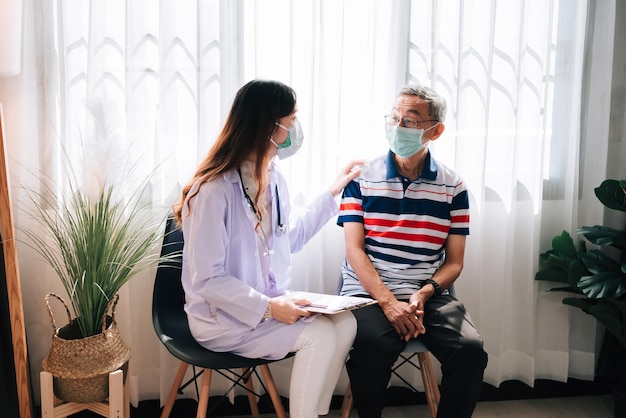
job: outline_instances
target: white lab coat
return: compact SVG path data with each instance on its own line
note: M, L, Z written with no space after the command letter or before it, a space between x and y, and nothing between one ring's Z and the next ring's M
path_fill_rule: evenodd
M253 358L279 359L286 355L307 323L302 319L291 325L272 320L260 322L271 297L284 293L291 285L291 253L296 252L338 212L338 206L330 192L326 192L309 204L301 216L292 218L290 201L285 179L273 162L270 168L270 185L272 208L272 231L265 231L274 253L269 260L269 274L263 277L260 257L264 257L264 246L258 241L254 228L256 220L244 196L240 179L235 169L203 185L194 184L188 196L198 193L184 206L182 220L184 240L182 282L186 297L185 309L187 313L191 332L196 340L206 348L216 351L226 351ZM277 185L280 198L281 220L289 229L281 236L274 236L277 220L275 189Z

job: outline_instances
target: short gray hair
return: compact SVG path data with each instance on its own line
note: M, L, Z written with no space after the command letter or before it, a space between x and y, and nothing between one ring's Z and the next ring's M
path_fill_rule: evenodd
M398 94L398 96L403 95L408 95L417 96L430 103L429 109L430 117L440 122L444 122L447 109L447 105L444 98L431 88L421 85L407 85L402 88Z

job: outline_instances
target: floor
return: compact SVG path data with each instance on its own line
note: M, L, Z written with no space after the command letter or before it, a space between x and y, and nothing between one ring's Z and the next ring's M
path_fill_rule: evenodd
M619 412L615 413L614 396L611 390L603 380L592 382L569 379L568 382L556 382L544 380L537 380L532 388L518 381L505 381L497 388L484 383L481 393L481 399L478 403L472 418L498 418L502 417L527 418L626 418L626 406L619 404ZM386 392L385 401L388 406L383 411L382 418L431 418L423 392L414 392L404 387L391 386ZM218 396L212 396L209 401L210 417L249 418L248 398L242 393L231 400ZM159 400L147 400L139 403L137 407L131 407L130 418L152 418L160 416L162 410ZM170 414L170 418L187 418L195 415L198 403L192 398L182 397L177 399ZM260 418L275 418L269 397L266 393L259 400ZM326 418L339 418L343 396L337 395L332 398L331 410ZM75 415L71 418L98 418L97 414L86 411ZM353 410L350 418L358 418L357 411ZM288 400L283 398L284 407L288 410Z
M597 396L563 397L557 398L536 399L501 401L479 402L472 418L499 418L503 417L520 418L614 418L613 395L599 395ZM430 414L426 404L416 406L403 406L387 407L383 412L383 418L430 418ZM335 418L340 417L339 410L332 410L326 418ZM261 418L274 418L276 414L261 414ZM350 418L358 417L357 413L353 410ZM232 418L249 418L250 416L229 417Z
M539 398L519 400L493 401L483 401L479 402L472 418L499 418L503 417L520 418L618 418L614 413L613 394L598 394L600 395L569 396L550 398ZM430 418L430 414L426 405L412 405L408 406L390 406L385 408L383 412L383 418ZM194 416L197 405L193 400L178 400L175 405L170 418L178 418ZM144 406L141 410L131 409L131 418L147 418L158 417L161 411L157 401L149 407ZM221 414L210 414L211 417L244 418L250 418L250 415ZM72 418L81 417L100 417L96 414L87 411L72 416ZM337 409L332 409L326 418L340 418L340 412L337 405ZM275 418L277 414L269 413L261 413L261 418ZM358 418L357 412L353 410L350 418ZM619 417L626 418L626 413ZM248 399L242 399L246 404Z
M614 411L614 395L602 385L573 380L566 383L543 381L536 381L533 390L518 382L504 382L497 390L485 384L472 418L498 418L502 417L525 418L618 418L626 418L626 407L620 405L618 415ZM383 410L383 418L431 418L429 410L422 393L414 393L405 388L391 387L386 394L386 402L389 406ZM212 397L208 406L212 411L209 417L250 418L248 400L244 394L236 397L232 404L226 398ZM160 416L161 410L159 402L155 400L141 402L138 409L131 408L131 418L151 418ZM170 418L185 418L196 415L197 402L192 399L178 399L175 403ZM275 418L269 395L263 395L259 401L259 408L261 412L261 418ZM331 410L326 418L339 418L343 396L334 396L331 405ZM354 408L350 418L359 418ZM283 398L284 405L288 410L288 402Z
M546 418L550 417L559 418L614 418L613 395L601 395L597 396L564 397L558 398L479 402L472 418L486 418L507 417L518 418ZM429 409L424 405L414 406L388 407L383 412L383 418L430 418ZM331 418L339 417L339 411L334 410L326 417ZM352 411L351 417L357 417L356 411ZM268 413L262 417L272 417Z

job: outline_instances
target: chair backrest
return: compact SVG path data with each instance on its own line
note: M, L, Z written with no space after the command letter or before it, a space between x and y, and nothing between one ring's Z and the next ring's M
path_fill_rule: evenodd
M153 292L152 313L153 325L157 334L161 340L182 332L190 332L187 330L180 330L181 324L187 325L186 315L183 308L185 301L184 291L181 282L183 237L182 231L178 229L174 220L170 217L167 221L161 252L161 256L170 256L170 258L160 263L157 270Z

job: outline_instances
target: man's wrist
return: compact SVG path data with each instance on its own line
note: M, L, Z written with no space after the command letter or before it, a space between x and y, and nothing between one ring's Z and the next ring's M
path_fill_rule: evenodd
M442 294L442 290L439 284L433 279L427 279L426 281L425 279L425 284L430 284L433 288L434 289L433 296L438 296Z

